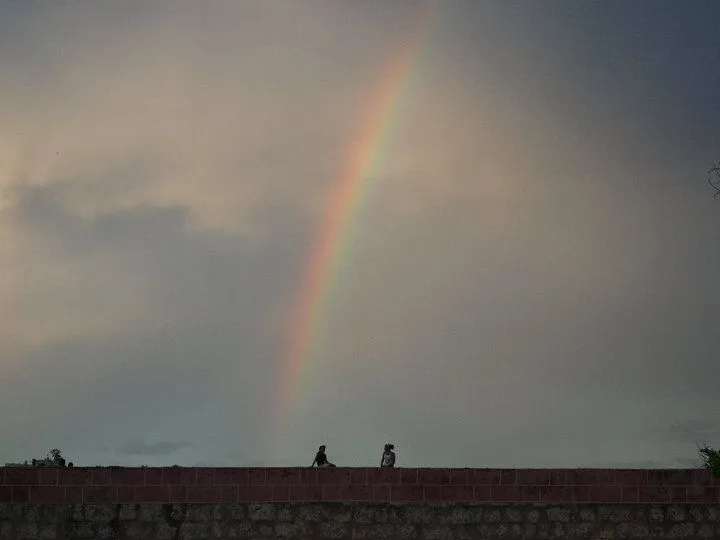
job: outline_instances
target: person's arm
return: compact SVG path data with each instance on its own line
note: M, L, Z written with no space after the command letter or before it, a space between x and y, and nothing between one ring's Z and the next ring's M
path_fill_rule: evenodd
M395 461L395 456L394 452L392 453L391 453L389 466L392 467L394 467Z
M311 465L312 468L316 463L317 461L317 455L316 455Z

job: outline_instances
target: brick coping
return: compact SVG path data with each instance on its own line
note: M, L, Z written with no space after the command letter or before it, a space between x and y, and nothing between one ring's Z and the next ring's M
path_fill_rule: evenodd
M713 478L708 469L596 469L590 468L554 469L426 468L384 468L342 467L323 469L304 467L111 467L41 468L0 468L0 503L132 503L151 502L176 503L307 502L313 501L438 502L557 502L574 503L586 502L609 503L720 503L720 478Z

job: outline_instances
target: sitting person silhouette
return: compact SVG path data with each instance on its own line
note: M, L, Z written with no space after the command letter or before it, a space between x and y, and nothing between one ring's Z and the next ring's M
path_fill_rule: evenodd
M326 457L325 451L326 445L321 445L316 455L311 467L317 464L318 467L335 467L335 465L327 460L327 455Z
M395 454L393 451L394 445L389 443L385 445L384 450L381 461L381 467L394 467L395 461Z

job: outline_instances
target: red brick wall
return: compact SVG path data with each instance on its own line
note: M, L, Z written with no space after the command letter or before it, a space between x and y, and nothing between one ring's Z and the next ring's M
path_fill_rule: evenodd
M434 502L438 501L639 503L646 502L691 503L720 503L720 478L713 478L708 470L694 469L655 470L635 469L539 469L341 468L327 469L305 468L151 468L110 467L62 469L38 468L0 468L0 503L132 503L153 502L214 503L312 501L387 501Z

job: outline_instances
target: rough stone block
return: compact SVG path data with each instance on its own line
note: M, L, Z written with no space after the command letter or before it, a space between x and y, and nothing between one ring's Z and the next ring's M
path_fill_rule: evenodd
M337 522L342 523L348 523L352 521L352 513L354 508L353 504L344 503L340 503L335 505L330 511L330 519Z
M346 537L348 533L348 526L345 524L332 521L330 522L320 523L318 529L322 538L335 539L342 539Z
M159 522L165 520L164 506L157 504L149 503L147 504L140 504L136 505L137 510L136 517L137 521L152 522ZM123 505L119 508L121 508L127 505Z
M215 516L216 505L212 504L188 504L186 511L186 521L191 522L201 522L205 523L213 520Z
M95 538L95 533L92 522L80 522L72 521L62 523L60 527L63 536L75 539Z
M207 540L210 532L210 528L208 523L191 523L187 522L180 525L178 532L178 540Z
M132 521L136 520L139 511L140 505L138 504L120 504L118 510L118 519L121 521Z
M276 519L277 511L275 505L271 504L251 504L248 509L248 515L251 520L256 521L272 521Z
M308 522L319 522L328 520L330 516L327 507L319 504L303 504L297 507L297 515L300 520Z
M568 523L575 517L572 509L564 507L551 507L546 510L546 514L549 521L554 522Z
M566 525L566 529L568 536L574 539L587 538L595 538L595 534L596 524L592 522L581 522L579 523L571 523Z
M224 532L225 536L229 538L249 538L256 537L258 532L254 524L249 522L242 522L234 524L225 527Z
M421 538L424 540L453 540L453 532L452 528L445 526L438 527L429 527L425 528L422 532Z
M474 506L451 507L443 512L438 512L438 519L441 524L455 525L478 524L482 522L483 512L483 508L476 505Z
M624 522L617 525L616 528L617 535L621 538L646 538L651 535L650 528L647 524L636 522Z
M279 538L294 538L300 535L305 533L305 531L300 532L302 525L293 523L277 523L275 526L275 535Z
M678 523L683 522L687 520L687 514L686 509L678 505L674 505L667 508L667 517L669 522L674 523Z
M393 525L386 524L374 525L361 524L353 526L351 533L353 540L370 540L391 539L395 538L395 529Z
M23 522L37 523L41 521L41 505L37 504L26 504L22 506L21 514Z
M525 519L525 521L529 523L538 523L540 520L540 511L536 509L531 509L526 512Z
M38 538L46 540L55 540L58 536L57 525L41 525L38 532Z
M78 521L101 522L105 523L118 517L118 508L116 505L108 504L90 504L88 505L75 505L73 509L73 519Z
M0 539L5 540L14 540L16 537L15 525L9 521L0 521Z
M508 540L522 540L524 535L524 527L520 525L513 525L509 526L501 523L499 524L484 524L479 526L479 538L502 538Z
M695 524L688 522L679 524L675 524L671 526L666 534L667 537L672 538L691 538L695 533Z
M403 521L410 524L426 524L431 523L437 520L437 511L436 507L415 504L404 506L404 517Z
M402 540L409 539L414 539L418 537L418 530L415 525L407 524L398 524L396 527L396 537Z
M500 508L490 508L485 511L483 517L484 522L489 523L501 523L503 515L503 510Z
M39 538L39 529L37 523L29 523L25 522L17 525L17 537L24 540L33 540Z
M73 506L68 504L55 504L51 505L40 505L41 522L55 524L65 521L72 515L73 510ZM2 509L0 505L0 522L3 518Z
M708 539L715 538L712 524L702 524L697 527L696 532L696 537L703 539Z
M522 522L523 518L522 512L516 507L509 506L505 508L504 513L504 521L510 523L517 523Z
M600 521L614 523L626 522L632 519L633 509L631 506L625 505L601 505L598 509L598 516Z

